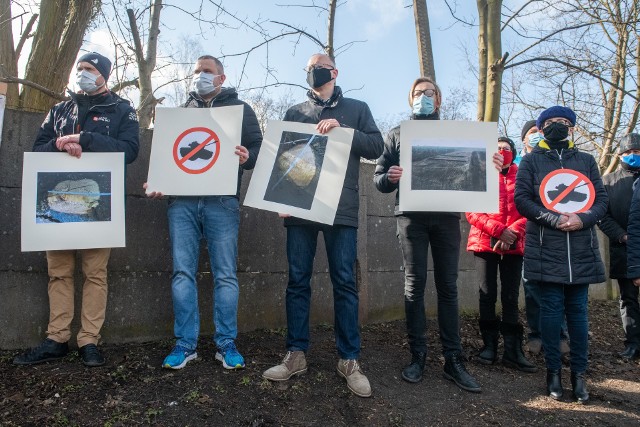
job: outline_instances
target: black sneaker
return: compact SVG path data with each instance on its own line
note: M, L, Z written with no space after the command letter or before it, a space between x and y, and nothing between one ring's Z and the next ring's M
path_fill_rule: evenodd
M443 376L453 382L462 389L470 392L479 393L481 392L481 387L469 373L467 372L462 360L462 355L458 353L454 353L445 357L445 362Z
M60 359L66 356L68 352L68 343L59 343L48 338L36 347L30 349L14 358L13 364L18 365L32 365L55 360Z
M105 360L103 356L100 352L95 344L88 344L79 348L79 354L81 357L84 365L90 367L96 367L101 366L105 364Z

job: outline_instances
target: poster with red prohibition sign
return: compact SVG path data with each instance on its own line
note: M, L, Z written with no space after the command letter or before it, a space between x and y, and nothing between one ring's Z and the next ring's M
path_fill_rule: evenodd
M147 193L160 192L166 195L235 195L237 191L237 184L239 161L234 148L241 143L243 105L237 106L210 108L157 108L156 113L147 184Z

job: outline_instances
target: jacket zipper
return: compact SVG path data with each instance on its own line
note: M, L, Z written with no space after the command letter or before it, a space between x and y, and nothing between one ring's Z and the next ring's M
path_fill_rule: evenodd
M569 273L569 281L571 284L572 280L572 275L571 260L570 241L569 232L566 232L567 240L567 254Z

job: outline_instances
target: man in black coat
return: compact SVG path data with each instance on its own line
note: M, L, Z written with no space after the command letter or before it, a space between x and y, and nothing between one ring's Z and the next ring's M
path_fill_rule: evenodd
M126 164L133 162L137 157L139 145L139 126L135 110L128 102L108 90L106 85L111 69L110 59L92 51L80 57L76 65L76 82L80 90L77 94L70 92L71 99L57 104L52 108L42 124L35 141L33 151L40 152L65 152L80 159L83 152L123 152ZM12 363L22 365L35 364L64 357L68 351L68 342L71 337L71 323L74 316L74 279L76 252L81 255L84 281L81 315L81 327L76 339L83 364L92 367L104 365L105 361L97 346L105 316L108 290L107 279L107 266L111 248L91 248L93 249L47 251L49 282L48 288L50 313L46 339L38 346L16 357Z
M619 145L620 168L614 172L603 177L603 181L609 197L609 205L607 213L602 219L599 224L600 229L609 237L610 245L609 253L610 257L610 277L617 279L620 291L620 310L623 327L625 334L625 350L618 354L623 358L630 360L640 357L640 306L638 302L638 287L634 286L633 281L627 274L627 228L634 183L640 175L640 134L632 133L622 138Z
M287 255L289 266L289 277L286 295L288 333L287 338L287 352L281 364L274 366L263 373L264 378L274 381L284 381L307 370L305 355L309 345L309 319L311 292L310 282L312 274L318 234L321 230L324 237L334 298L336 344L340 358L337 367L338 373L346 379L348 387L353 393L361 397L368 397L372 394L369 381L361 371L357 360L360 352L360 337L358 319L358 294L354 271L357 254L357 235L359 200L358 176L361 157L373 160L382 154L384 141L365 102L343 97L341 89L335 83L338 73L334 60L325 54L315 54L309 60L307 66L308 100L292 107L286 112L284 120L305 123L316 124L317 132L325 134L335 127L348 127L354 130L350 155L336 215L333 225L325 225L293 217L284 218L287 231Z

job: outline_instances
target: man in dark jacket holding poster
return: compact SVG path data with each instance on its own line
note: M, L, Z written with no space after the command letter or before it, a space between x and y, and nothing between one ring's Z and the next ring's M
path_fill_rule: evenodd
M288 334L286 343L287 351L282 363L263 372L264 378L274 381L285 381L294 375L306 372L307 368L305 356L309 346L309 317L311 293L310 283L315 255L318 233L323 232L333 290L336 344L340 358L337 367L338 373L346 379L348 387L353 393L361 397L368 397L372 394L369 381L361 371L358 361L360 350L360 337L358 319L358 291L356 286L354 270L357 254L357 235L359 200L358 180L360 158L376 159L383 153L383 139L365 102L343 97L342 90L335 84L338 73L334 60L325 54L315 54L309 60L307 66L307 81L311 89L307 92L308 100L289 109L283 120L315 124L318 133L325 134L335 127L346 127L354 129L351 151L337 211L333 225L325 225L288 216L284 221L287 232L287 255L289 266L289 277L286 296Z
M111 69L111 63L109 59L93 51L82 56L77 61L77 84L81 90L77 93L70 93L71 99L57 104L52 108L42 124L33 147L35 152L66 152L70 155L80 158L83 152L124 152L125 162L130 163L136 159L139 146L139 127L136 113L129 103L107 89L106 85ZM76 338L83 364L91 367L103 365L105 361L97 346L105 316L107 300L107 266L111 248L95 248L95 249L47 251L49 282L48 289L50 313L46 339L38 346L16 357L12 363L20 365L30 365L64 357L68 351L68 342L71 337L71 324L74 314L74 279L76 252L82 256L82 267L85 278L83 293L80 330Z

